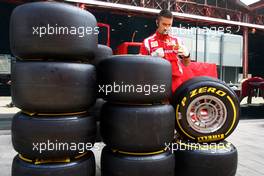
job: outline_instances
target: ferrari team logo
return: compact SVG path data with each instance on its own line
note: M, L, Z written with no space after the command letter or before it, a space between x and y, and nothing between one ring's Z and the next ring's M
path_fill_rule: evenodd
M151 47L157 47L158 46L158 42L156 41L152 42L151 43Z

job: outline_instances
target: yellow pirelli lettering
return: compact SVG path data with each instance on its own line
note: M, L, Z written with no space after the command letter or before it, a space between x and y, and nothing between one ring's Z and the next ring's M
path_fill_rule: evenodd
M219 135L214 135L202 136L197 138L198 140L198 142L203 142L216 141L222 139L226 138L225 137L225 135L223 134L217 134Z
M201 87L203 88L199 88L198 93L206 93L207 91L207 87Z
M206 87L200 87L202 88L192 90L190 93L190 98L191 98L199 94L206 93L211 93L216 94L222 97L225 97L223 96L227 95L227 93L221 90L217 90L217 89L213 87L208 87L210 88Z
M192 91L191 91L190 95L191 94L190 98L191 98L196 95L198 94L197 89L195 89Z
M216 92L216 88L212 87L209 87L207 91L208 93L212 92L210 93L215 93Z
M185 104L185 103L187 99L188 98L184 97L181 102L181 103L184 108Z
M226 92L222 91L223 90L218 90L216 93L217 95L222 96L222 97L226 95Z

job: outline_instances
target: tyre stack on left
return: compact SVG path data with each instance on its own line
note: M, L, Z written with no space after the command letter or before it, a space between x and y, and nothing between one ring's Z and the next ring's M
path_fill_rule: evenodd
M97 22L94 16L88 12L73 6L62 3L50 2L38 2L21 5L17 7L12 13L10 25L10 41L12 53L16 56L17 60L12 69L12 98L15 105L22 110L14 116L12 124L12 141L14 149L19 153L13 160L12 171L12 176L95 176L95 159L91 149L95 141L96 131L96 121L95 117L91 116L86 112L89 107L93 105L96 99L96 71L94 66L89 64L89 60L94 58L94 52L97 48L97 34L83 35L83 27L91 29L96 29Z

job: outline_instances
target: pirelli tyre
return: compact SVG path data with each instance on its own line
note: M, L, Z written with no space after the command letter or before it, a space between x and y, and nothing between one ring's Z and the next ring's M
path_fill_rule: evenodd
M89 12L75 6L64 3L52 2L35 2L21 5L15 8L11 16L10 25L10 45L12 53L17 57L24 59L36 60L43 59L66 60L88 60L94 58L94 53L97 49L97 45L99 29L97 26L96 18Z
M179 141L174 144L175 163L177 176L187 176L191 175L200 176L210 175L219 176L235 176L236 174L238 162L238 155L236 147L231 143L224 141L216 143L193 143L187 142Z
M102 61L97 67L99 87L98 88L99 96L103 98L108 101L114 102L118 102L138 104L144 104L159 103L163 101L168 100L171 95L171 66L169 62L161 58L157 57L148 56L132 55L118 55L116 56L112 56Z
M175 176L175 160L174 155L169 151L164 151L153 153L140 154L132 153L125 153L114 151L107 147L105 147L102 152L101 159L101 175L104 176Z
M101 122L100 126L101 130L101 135L105 144L111 148L120 150L128 152L134 152L138 153L145 152L153 152L164 149L166 147L166 143L170 143L173 142L174 136L174 123L175 125L174 110L171 105L154 105L150 106L142 105L121 105L106 103L103 107L101 117Z
M238 99L235 93L224 83L216 80L212 80L202 77L203 78L197 77L190 80L185 83L179 88L174 95L174 104L176 112L176 129L179 134L186 139L199 142L204 142L219 141L224 139L232 133L238 124L240 112L240 108Z
M109 57L113 55L113 52L111 48L105 45L98 44L98 48L96 52L95 53L95 57L92 61L91 59L91 64L95 65L96 66L103 60L108 58Z
M18 61L12 66L11 73L12 84L11 89L12 98L15 106L25 111L41 113L62 113L86 111L96 102L96 71L94 66L89 64L56 62L30 61Z
M19 112L13 117L12 124L12 140L13 146L16 151L21 154L27 158L34 159L50 159L68 157L72 158L82 153L90 150L93 146L95 142L96 136L96 119L93 117L86 114L73 115L55 116L52 115L48 116L43 116L33 115L31 116L21 112Z
M21 155L17 155L13 160L12 169L12 176L95 176L96 168L95 163L95 159L94 154L90 151L83 156L79 156L75 158L70 160L71 159L45 160L31 160L26 158Z

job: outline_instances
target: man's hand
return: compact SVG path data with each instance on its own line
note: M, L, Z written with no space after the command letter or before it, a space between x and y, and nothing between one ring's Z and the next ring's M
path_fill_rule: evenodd
M182 57L182 63L186 66L188 66L190 63L191 62L190 57L190 53L188 49L183 45L179 45L178 51L178 55Z
M152 55L150 56L163 57L164 57L165 53L164 55L164 52L163 48L159 48L150 54Z
M190 57L185 57L182 59L182 63L186 66L188 66L189 65L191 61Z
M185 57L190 57L190 53L188 49L183 45L179 45L178 50L178 55L187 58Z

